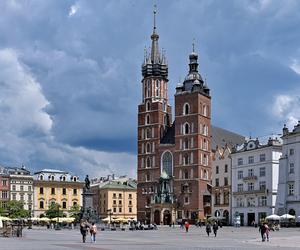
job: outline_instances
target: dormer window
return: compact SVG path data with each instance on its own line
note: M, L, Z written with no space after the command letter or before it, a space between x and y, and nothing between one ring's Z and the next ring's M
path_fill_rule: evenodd
M62 181L66 181L66 177L64 175L62 178Z
M40 180L43 180L44 179L42 174L41 176L40 174Z
M73 177L73 181L76 182L77 180L77 178L75 177Z
M54 176L52 174L51 179L53 182L54 180Z

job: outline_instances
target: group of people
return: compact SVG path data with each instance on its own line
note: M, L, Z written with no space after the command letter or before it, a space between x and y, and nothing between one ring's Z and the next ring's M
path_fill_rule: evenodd
M216 222L215 221L211 227L211 224L209 223L206 224L206 232L209 238L210 232L211 234L212 230L216 238L217 234L217 232L219 228L218 223ZM187 233L188 233L190 225L188 221L185 221L184 225L186 232Z
M95 223L90 224L85 220L81 220L80 223L80 231L82 236L82 240L84 244L86 241L86 237L89 231L90 234L91 240L91 242L96 242L96 239L97 227Z
M270 229L267 223L266 222L262 223L259 227L259 231L261 235L262 241L263 242L267 240L268 241L269 241L269 237Z

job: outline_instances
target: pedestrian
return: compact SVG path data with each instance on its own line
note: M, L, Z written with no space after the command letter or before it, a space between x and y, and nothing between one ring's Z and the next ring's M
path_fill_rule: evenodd
M206 225L206 232L209 238L209 234L211 233L211 226L208 222Z
M264 224L262 222L259 227L259 231L261 235L262 241L263 243L265 240L265 236L266 238L265 232L266 234L266 228Z
M92 242L94 242L95 244L96 240L97 227L95 223L92 223L91 230L92 228Z
M188 232L190 225L188 221L185 221L184 228L185 226L186 232L187 233Z
M80 225L80 231L82 235L82 240L84 244L86 240L86 236L88 228L87 225L84 220L81 220Z
M218 226L217 222L216 221L213 225L213 230L215 237L217 236Z
M269 241L269 237L270 229L267 223L265 223L265 232L267 240L268 241Z

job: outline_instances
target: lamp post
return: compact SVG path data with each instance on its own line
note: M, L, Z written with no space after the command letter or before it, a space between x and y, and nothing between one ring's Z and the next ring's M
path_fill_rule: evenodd
M112 213L112 209L108 209L107 211L110 218L110 221L109 222L111 227L111 219Z

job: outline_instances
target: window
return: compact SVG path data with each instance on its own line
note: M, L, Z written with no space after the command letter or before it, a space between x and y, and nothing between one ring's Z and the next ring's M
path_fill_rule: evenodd
M129 206L133 205L132 204L132 200L129 200Z
M146 131L146 139L150 139L151 137L151 132L150 128L147 128Z
M2 186L7 186L7 180L2 180Z
M228 173L228 166L229 165L225 164L225 168L224 172L227 173Z
M168 151L166 151L162 156L162 171L165 171L169 177L173 176L173 171L172 154Z
M208 149L207 142L207 140L205 138L203 141L203 149L206 150Z
M258 198L258 206L267 206L267 197L266 196L262 196Z
M255 198L254 197L250 197L248 198L247 199L247 206L250 207L255 207Z
M150 168L151 166L151 160L149 156L146 160L146 168Z
M116 193L113 193L113 198L116 199Z
M116 205L116 200L113 200L113 205Z
M151 145L152 144L148 143L146 145L146 153L151 153Z
M206 136L208 135L208 129L207 124L206 126L204 123L203 128L202 134Z
M116 213L116 207L114 207L113 210L114 213Z
M119 209L119 213L122 213L122 208L120 207Z
M266 155L264 154L260 154L260 162L264 162L266 159Z
M132 209L133 208L129 207L129 213L132 213Z
M145 176L146 181L150 181L150 174L148 172Z
M41 174L40 179L41 180L43 180L43 176Z
M67 204L66 201L63 201L62 204L62 208L65 209L67 208Z
M206 116L207 116L207 112L208 114L207 110L207 106L205 105L203 105L203 115Z
M185 138L184 143L184 149L188 149L189 147L189 142L188 138Z
M24 186L21 185L20 187L20 191L24 191Z
M32 195L30 194L28 194L28 201L32 201Z
M243 165L243 159L242 158L238 158L238 166Z
M250 182L249 184L248 182L248 191L253 191L254 189L254 183Z
M146 111L150 111L151 108L149 100L146 104Z
M51 188L51 195L55 195L55 188Z
M160 95L160 81L158 80L156 80L156 97L159 97Z
M206 154L204 154L203 157L203 165L206 166L208 165L208 158Z
M145 125L151 124L150 123L150 116L148 113L145 118Z
M242 192L243 190L243 184L238 184L237 189L238 192Z
M20 194L20 200L23 201L24 201L24 194Z
M31 192L31 186L28 186L28 191Z
M185 170L184 173L184 179L189 179L189 175L188 170Z
M77 202L75 200L73 203L73 206L76 206L77 204Z
M224 177L224 186L228 186L228 177Z
M184 201L185 204L189 204L189 197L187 196L185 196Z
M66 177L65 176L62 177L62 181L66 181ZM53 177L54 178L54 177ZM53 179L54 180L54 179Z
M207 180L208 178L208 174L207 170L204 170L204 179Z
M294 184L288 184L288 195L294 195Z
M224 195L224 204L228 205L229 203L229 192L225 192Z
M190 113L190 108L188 103L187 103L185 104L184 105L184 110L183 111L184 115L186 115Z
M16 200L16 194L14 192L12 195L12 200Z
M254 172L253 169L248 169L248 177L252 177Z
M16 191L16 185L13 185L12 188L13 191Z
M244 207L244 199L240 197L236 199L236 206L239 207Z
M45 208L44 207L44 201L40 201L40 205L39 203L41 209Z
M129 199L132 199L132 194L129 194Z
M216 166L216 174L219 174L219 166Z
M215 180L215 186L218 187L219 187L219 179L217 177Z
M40 187L40 194L44 194L44 190L43 187Z
M289 172L290 174L294 174L294 163L290 163Z
M266 171L265 167L261 167L260 170L260 177L265 177L266 175Z
M241 170L239 171L238 172L238 179L243 179L243 171Z
M217 193L215 196L215 205L220 205L220 193Z
M189 125L187 122L184 126L184 134L189 134Z
M248 164L253 164L254 162L254 156L249 156L248 159Z
M119 205L122 205L122 200L119 200Z
M189 163L189 158L188 154L185 154L183 159L184 161L183 160L184 165L188 165Z
M260 181L259 184L259 189L261 190L265 190L266 188L266 182L264 181Z
M294 155L294 149L290 149L289 152L290 155Z
M66 188L62 188L62 194L65 195L66 195Z
M73 189L73 195L77 195L77 189Z

